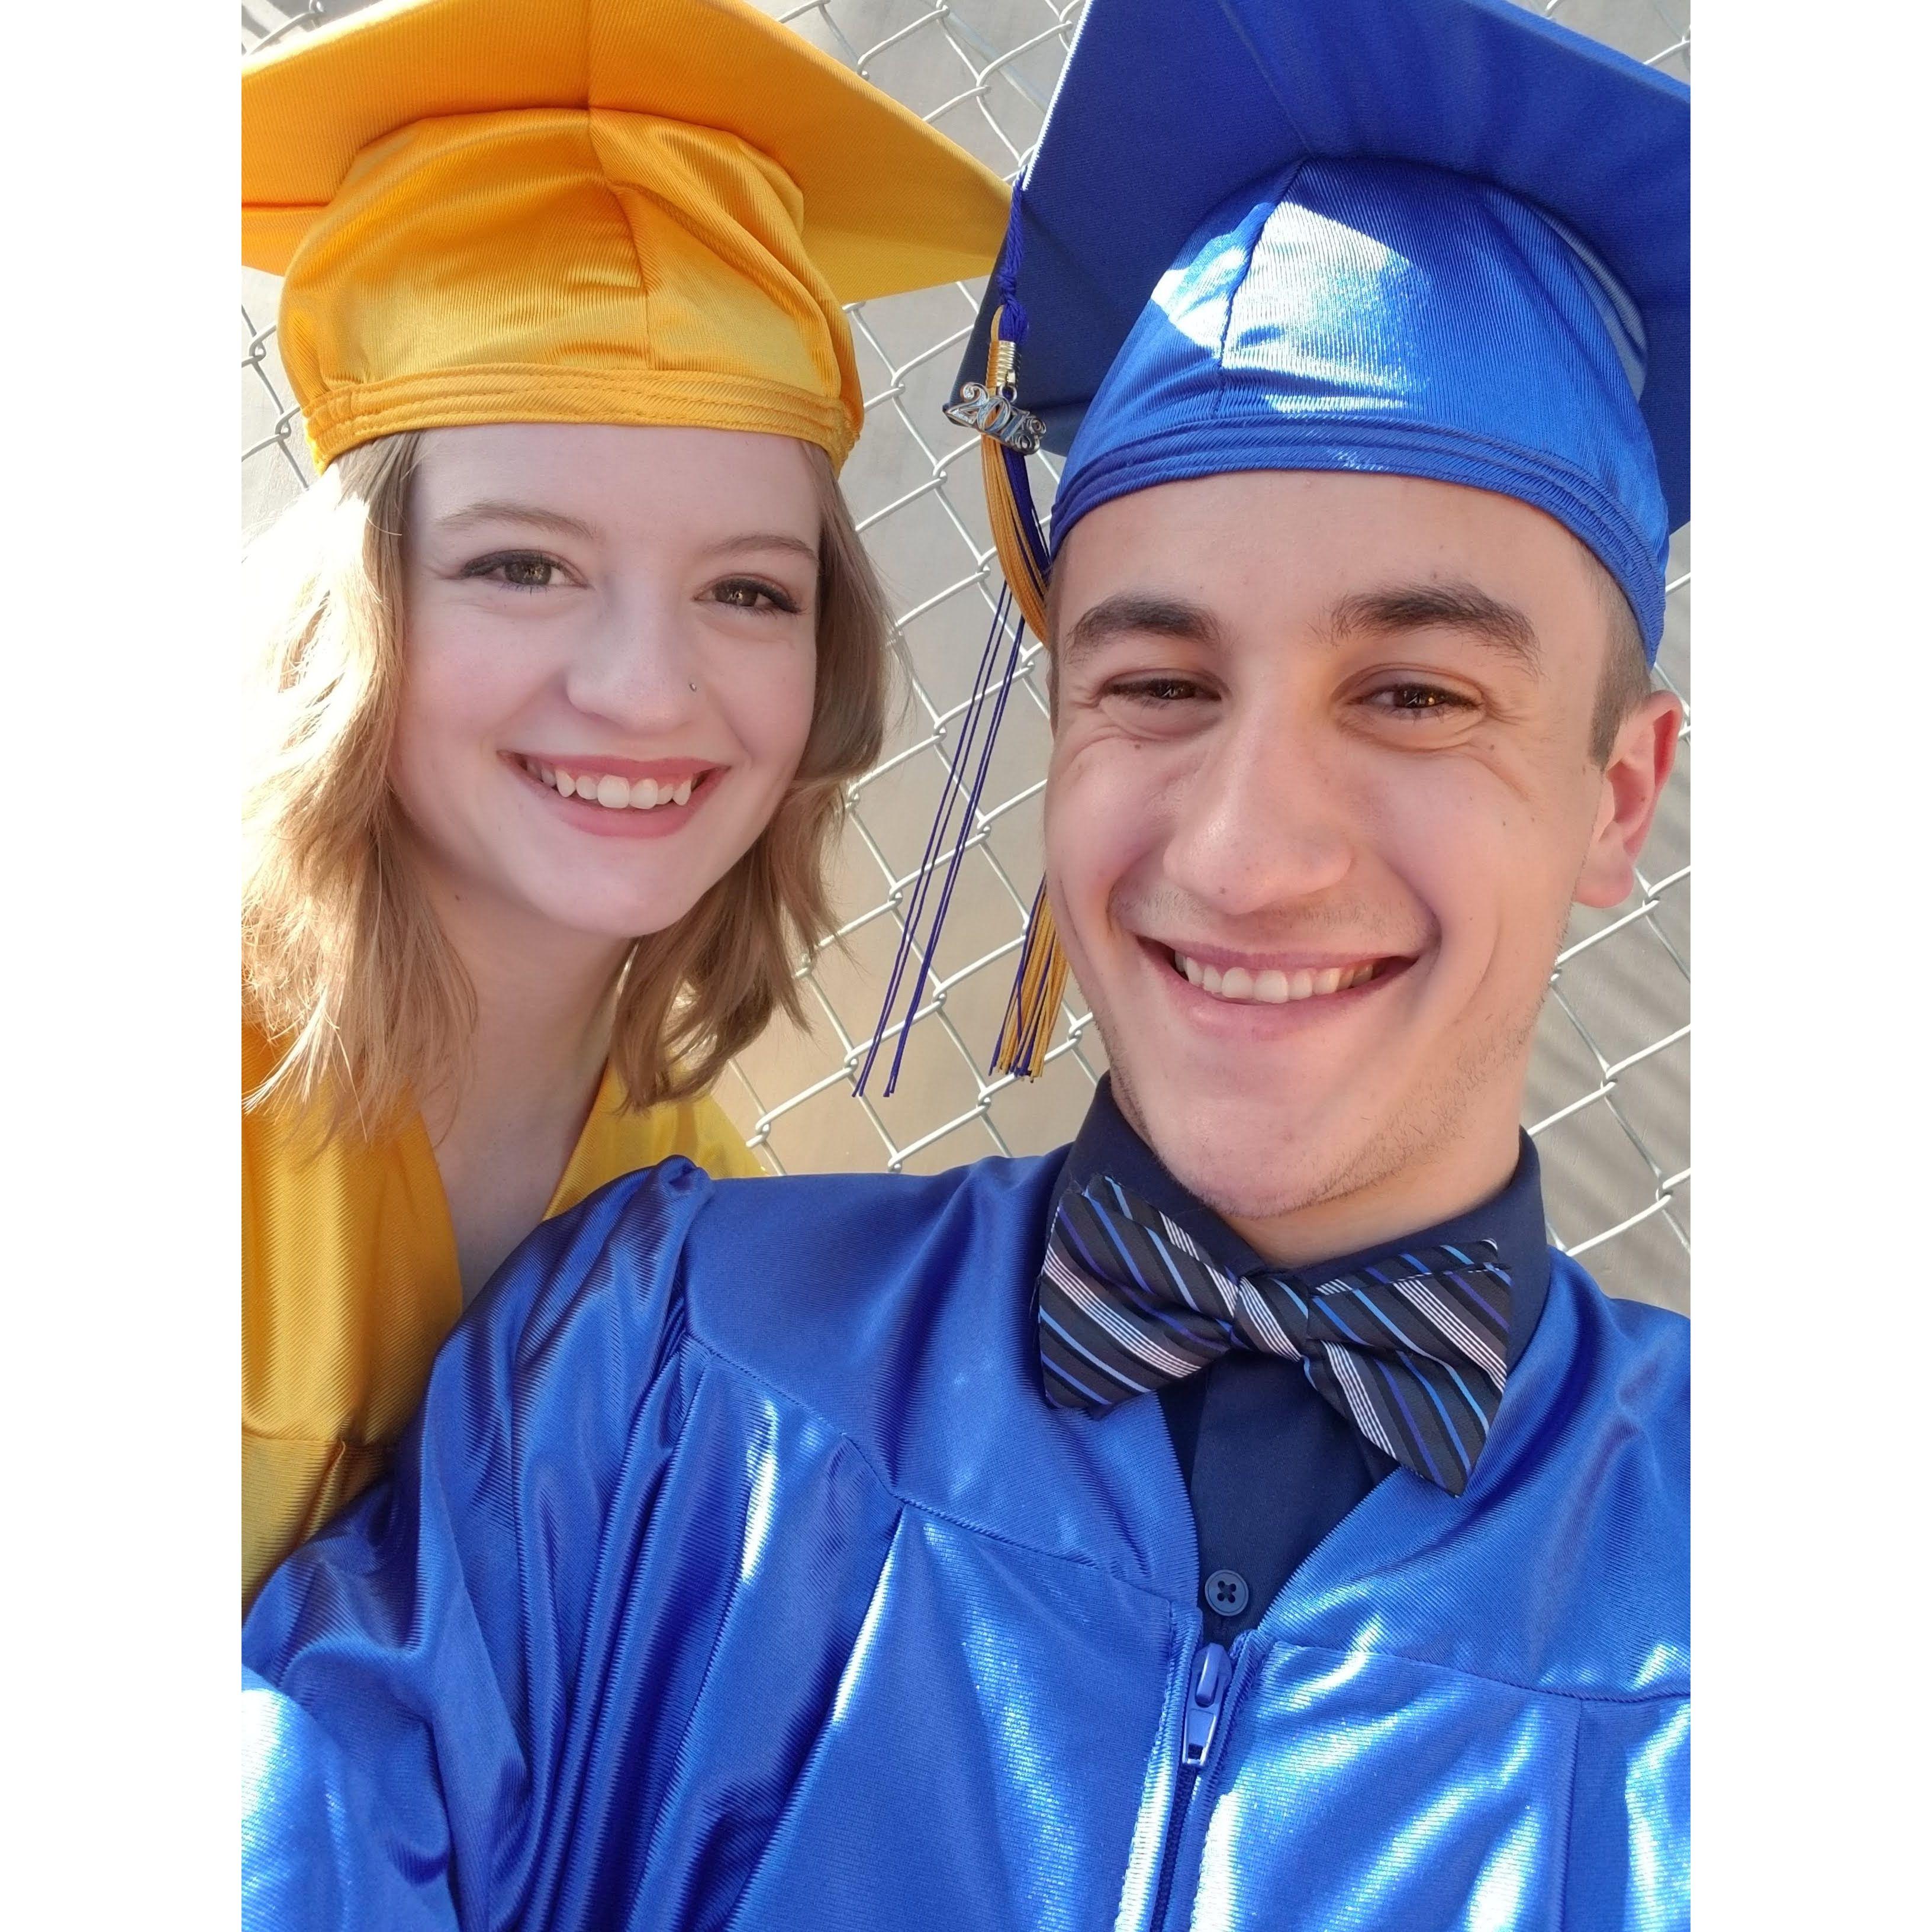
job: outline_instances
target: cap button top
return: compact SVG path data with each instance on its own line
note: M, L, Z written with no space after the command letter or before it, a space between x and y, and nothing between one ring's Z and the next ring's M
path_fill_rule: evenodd
M1247 1607L1250 1598L1250 1586L1238 1572L1222 1568L1211 1574L1203 1585L1203 1598L1209 1610L1223 1617L1239 1616Z

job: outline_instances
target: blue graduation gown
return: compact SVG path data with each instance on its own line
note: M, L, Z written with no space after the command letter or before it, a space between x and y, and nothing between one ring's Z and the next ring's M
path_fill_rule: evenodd
M1605 1296L1559 1256L1544 1311L1462 1498L1399 1470L1372 1491L1297 1570L1258 1629L1240 1638L1198 1769L1181 1762L1201 1624L1192 1518L1158 1404L1132 1402L1098 1418L1048 1408L1039 1393L1028 1307L1060 1157L988 1162L928 1179L860 1176L719 1184L679 1160L619 1181L531 1238L445 1348L392 1476L278 1572L249 1618L245 1923L256 1927L973 1932L1192 1926L1196 1931L1667 1928L1687 1924L1687 1324Z

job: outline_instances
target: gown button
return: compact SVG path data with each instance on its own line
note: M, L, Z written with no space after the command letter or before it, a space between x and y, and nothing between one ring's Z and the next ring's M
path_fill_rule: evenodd
M1240 1574L1223 1568L1210 1574L1203 1587L1204 1598L1210 1610L1224 1617L1238 1617L1249 1604L1250 1593L1247 1583Z

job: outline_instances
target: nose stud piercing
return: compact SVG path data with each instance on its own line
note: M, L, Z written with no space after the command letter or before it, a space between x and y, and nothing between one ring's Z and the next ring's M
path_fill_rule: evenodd
M694 693L698 690L698 683L694 680L690 682L688 688Z

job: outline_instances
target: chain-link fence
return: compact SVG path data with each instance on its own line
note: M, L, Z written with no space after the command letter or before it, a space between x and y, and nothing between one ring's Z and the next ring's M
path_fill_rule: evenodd
M950 914L892 1096L876 1074L862 1098L852 1091L901 936L904 910L965 712L998 585L974 440L940 414L981 291L976 283L857 304L850 312L866 398L866 428L842 480L893 604L895 650L907 698L880 763L855 784L838 880L839 940L800 965L809 1024L776 1026L737 1060L718 1090L724 1108L777 1171L943 1168L989 1154L1038 1152L1072 1138L1106 1061L1100 1040L1071 984L1042 1079L1033 1084L986 1075L1040 866L1040 808L1048 742L1043 662L1029 638L985 788L967 830ZM1542 1018L1525 1118L1543 1156L1551 1239L1587 1262L1610 1292L1684 1307L1688 1298L1688 716L1684 743L1631 901L1612 913L1576 912ZM899 99L1010 179L1026 164L1085 0L760 0L767 10ZM257 528L310 479L300 422L274 351L274 279L244 272L244 523ZM1549 0L1539 10L1688 80L1688 0ZM368 0L253 1L242 10L244 52L355 10ZM1674 549L1659 677L1688 700L1688 536ZM1057 464L1043 461L1035 490L1044 508Z

